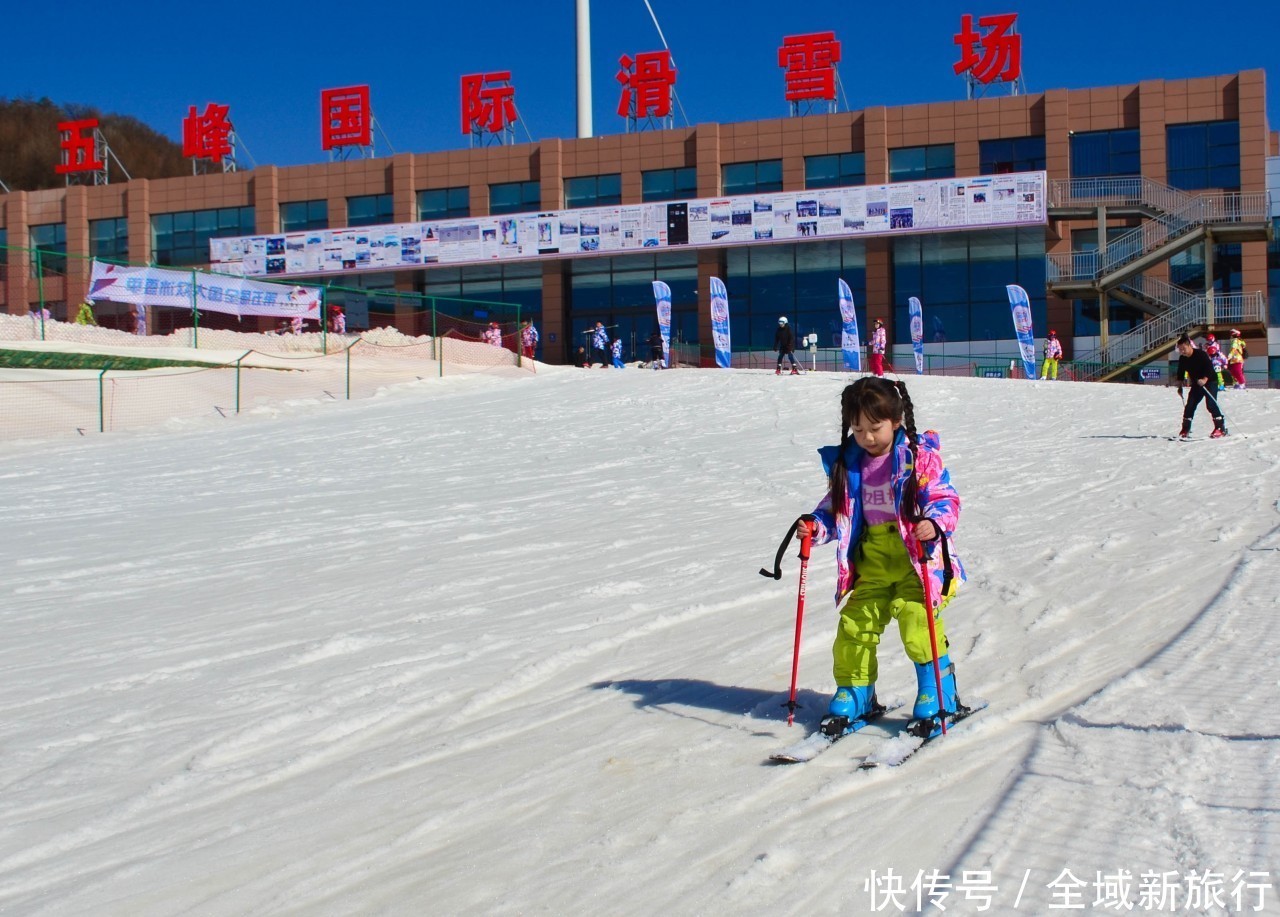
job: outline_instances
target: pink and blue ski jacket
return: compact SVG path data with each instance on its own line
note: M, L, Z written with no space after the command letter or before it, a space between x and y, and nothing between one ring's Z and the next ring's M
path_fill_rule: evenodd
M938 434L932 430L917 436L917 461L914 471L918 480L917 501L921 515L938 525L942 538L925 542L929 575L926 586L935 608L943 595L952 596L966 577L963 565L954 550L952 539L958 521L960 500L942 460ZM845 511L838 517L834 514L829 491L813 511L815 519L813 545L824 544L834 539L837 543L837 585L835 598L838 605L851 590L857 575L853 559L864 525L861 503L861 459L865 451L851 440L846 447L847 495ZM904 430L898 429L893 446L892 477L898 528L909 556L915 561L919 553L919 543L914 534L914 524L904 518L902 503L904 486L912 470L910 450ZM840 447L836 445L818 449L828 478ZM924 583L917 560L912 566Z
M871 348L873 353L882 354L886 351L887 339L886 333L883 327L878 327L873 330L871 341Z

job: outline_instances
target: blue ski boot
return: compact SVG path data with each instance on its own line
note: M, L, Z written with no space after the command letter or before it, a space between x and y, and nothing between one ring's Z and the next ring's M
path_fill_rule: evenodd
M820 722L820 729L825 735L838 736L847 734L861 728L869 720L883 713L885 709L876 699L874 685L866 686L839 686L829 705L828 715Z
M932 661L914 664L917 676L918 693L907 730L922 738L933 738L941 733L942 716L952 716L957 712L959 704L957 696L954 668L948 654L943 654L938 660L942 689L942 702L940 706Z

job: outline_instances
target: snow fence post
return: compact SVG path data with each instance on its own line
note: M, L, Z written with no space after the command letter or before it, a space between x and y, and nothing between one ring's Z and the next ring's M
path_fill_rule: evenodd
M105 375L112 365L111 361L107 361L100 373L98 383L99 405L99 433L105 432L104 411L104 379Z

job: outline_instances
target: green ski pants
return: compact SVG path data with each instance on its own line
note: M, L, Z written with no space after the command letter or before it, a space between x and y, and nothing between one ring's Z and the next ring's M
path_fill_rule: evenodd
M833 648L833 674L837 686L873 685L876 681L878 672L877 650L882 634L891 620L896 620L906 653L913 663L931 662L932 656L922 583L894 522L867 527L855 552L856 581L841 609L839 624ZM950 599L946 595L935 609L935 626L939 655L945 654L948 647L941 612Z

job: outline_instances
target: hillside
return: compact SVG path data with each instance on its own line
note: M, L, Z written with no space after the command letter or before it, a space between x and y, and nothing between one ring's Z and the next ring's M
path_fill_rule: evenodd
M190 162L183 157L180 145L131 116L101 112L96 108L71 104L60 105L48 100L0 99L0 179L13 191L59 187L65 184L65 177L54 172L60 160L60 141L57 123L68 120L97 117L112 151L133 178L164 178L191 174ZM111 166L112 180L121 182L124 178L113 162Z

